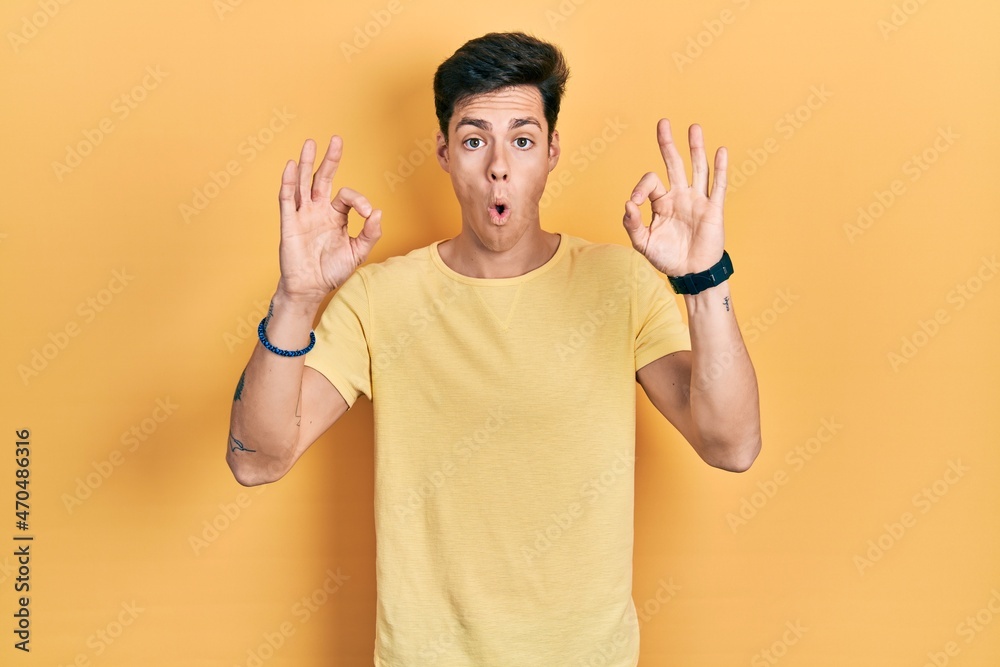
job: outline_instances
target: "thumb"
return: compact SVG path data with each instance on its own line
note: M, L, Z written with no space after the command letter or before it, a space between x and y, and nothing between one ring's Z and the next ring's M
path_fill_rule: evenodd
M366 260L370 252L382 235L380 223L382 213L381 209L375 209L366 219L362 229L356 238L352 239L356 252L362 263Z
M637 205L631 200L627 200L625 204L625 213L623 219L623 224L634 246L642 248L644 244L640 242L643 235L644 225L641 218L641 211Z

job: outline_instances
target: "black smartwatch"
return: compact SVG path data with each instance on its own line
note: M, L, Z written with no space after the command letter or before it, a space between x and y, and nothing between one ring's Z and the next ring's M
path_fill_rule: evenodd
M724 250L722 257L716 264L706 271L691 273L677 277L668 276L668 280L676 294L696 294L723 282L731 276L734 270L728 253Z

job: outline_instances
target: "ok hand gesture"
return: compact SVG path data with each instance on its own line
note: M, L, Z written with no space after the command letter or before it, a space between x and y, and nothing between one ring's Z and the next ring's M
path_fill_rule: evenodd
M308 138L303 145L298 165L290 159L283 170L279 199L281 235L279 253L281 276L278 289L292 299L319 303L330 292L342 285L358 266L363 263L381 235L381 210L373 208L364 196L348 188L340 188L331 202L332 183L342 155L343 142L339 136L333 136L322 162L310 185L317 144ZM348 213L352 208L366 219L357 237L353 238L348 233Z
M708 191L709 173L701 127L696 124L689 127L689 141L693 174L693 182L688 184L682 159L673 140L669 120L661 119L657 126L658 143L667 171L670 188L669 192L655 172L646 173L637 184L625 206L624 225L634 248L645 256L654 267L668 276L678 276L710 269L722 256L724 245L723 220L723 203L726 187L727 152L723 146L716 153L714 163L715 174L710 196ZM648 227L643 224L640 207L648 198L652 209L652 221Z

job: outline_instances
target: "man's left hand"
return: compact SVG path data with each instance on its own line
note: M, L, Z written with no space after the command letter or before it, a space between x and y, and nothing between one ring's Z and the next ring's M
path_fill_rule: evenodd
M669 192L655 172L646 173L637 184L625 206L624 225L634 248L645 256L654 267L668 276L678 276L707 270L720 260L724 251L723 203L726 187L727 154L725 147L720 147L715 154L713 183L710 196L708 191L709 173L701 127L695 123L689 129L689 141L694 182L688 184L683 161L673 140L669 120L661 119L657 126L657 139L666 168L670 188ZM648 198L653 214L650 226L643 225L640 207Z

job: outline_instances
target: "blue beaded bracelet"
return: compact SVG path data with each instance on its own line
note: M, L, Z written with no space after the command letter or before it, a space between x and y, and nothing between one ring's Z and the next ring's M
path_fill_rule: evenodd
M268 350L278 355L286 357L295 357L305 355L314 347L316 340L314 332L310 330L310 342L308 346L302 349L293 351L285 350L273 346L266 338L265 331L270 315L263 317L258 328L258 336L263 346Z

